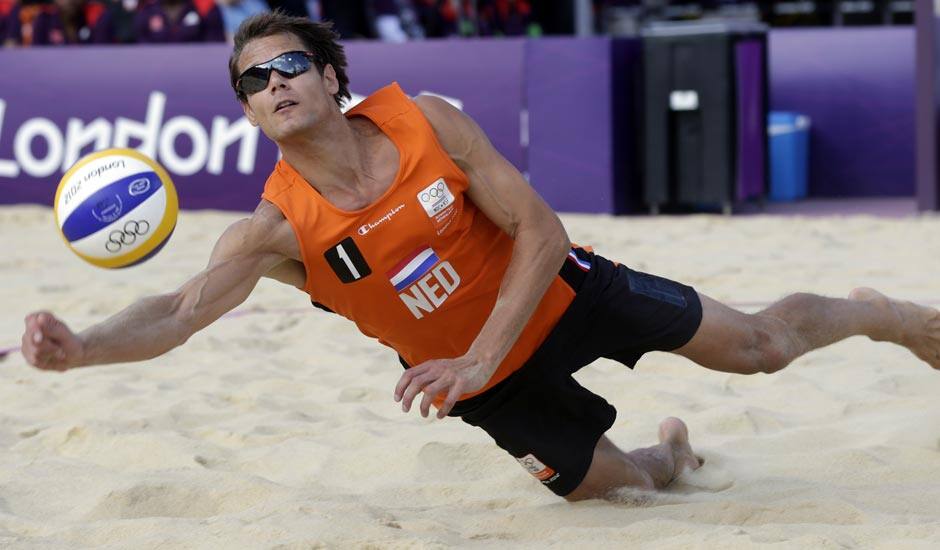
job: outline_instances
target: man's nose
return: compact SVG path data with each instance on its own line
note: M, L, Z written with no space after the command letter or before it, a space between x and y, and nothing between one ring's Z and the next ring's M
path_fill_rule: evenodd
M268 86L272 92L278 88L282 88L286 87L287 82L289 79L283 76L275 70L272 70L269 79Z

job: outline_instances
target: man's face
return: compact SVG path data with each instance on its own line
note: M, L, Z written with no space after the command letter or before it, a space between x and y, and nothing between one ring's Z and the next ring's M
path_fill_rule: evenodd
M277 142L311 129L337 107L332 96L339 88L332 66L325 67L322 77L311 60L310 70L291 79L285 78L275 71L271 71L270 78L265 89L247 97L247 101L242 103L245 115L252 124L260 127L269 138ZM282 34L252 40L243 49L238 61L239 75L248 68L268 61L286 52L307 50L300 39L292 34Z

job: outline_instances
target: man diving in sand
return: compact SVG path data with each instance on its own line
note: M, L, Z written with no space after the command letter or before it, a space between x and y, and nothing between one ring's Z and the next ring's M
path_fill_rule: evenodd
M857 334L903 346L934 368L940 370L940 311L889 298L871 289L858 288L842 300L803 293L790 295L754 315L735 311L683 284L632 270L570 242L562 223L516 169L497 152L474 121L436 96L409 97L393 82L344 114L340 107L349 96L344 50L329 26L273 12L246 19L236 35L230 63L231 83L247 118L278 145L283 155L268 179L255 212L230 226L218 239L206 268L173 292L142 299L106 320L75 334L49 311L28 314L21 349L29 363L47 371L150 359L185 343L191 336L246 300L261 277L276 279L306 292L315 305L353 320L361 332L396 350L406 368L392 394L406 413L416 404L424 417L434 404L439 418L452 415L481 428L555 494L572 501L608 497L618 488L662 489L685 470L699 468L685 424L677 418L663 419L655 446L624 452L605 436L617 413L606 400L579 385L571 374L602 356L632 367L648 350L671 351L709 369L738 374L775 373L806 353Z

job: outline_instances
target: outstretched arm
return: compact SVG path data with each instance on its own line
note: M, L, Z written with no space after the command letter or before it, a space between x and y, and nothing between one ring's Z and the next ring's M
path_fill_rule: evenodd
M430 361L406 370L396 389L395 398L403 400L403 408L407 411L418 392L425 393L421 406L422 415L427 416L431 402L440 392L447 396L437 416L444 417L461 395L482 388L514 345L564 261L570 247L570 241L558 217L532 188L515 167L496 151L478 125L468 116L436 97L420 96L415 100L431 124L442 146L470 180L468 195L487 217L514 239L512 256L500 286L496 303L490 315L465 355L459 358Z
M26 328L22 340L22 353L29 363L41 369L58 370L101 364L146 360L160 355L184 343L189 337L244 301L260 278L285 260L283 253L284 226L288 225L277 213L262 205L253 215L230 226L217 241L207 267L175 291L165 294L143 298L106 320L76 334L52 314L45 311L32 313L25 318Z

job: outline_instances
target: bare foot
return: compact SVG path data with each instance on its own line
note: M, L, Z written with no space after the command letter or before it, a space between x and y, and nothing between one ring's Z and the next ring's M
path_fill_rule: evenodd
M675 469L672 479L676 478L687 470L696 470L705 462L695 455L689 443L689 436L687 427L683 421L674 417L668 417L660 423L659 430L659 439L660 443L668 444L672 449L675 462Z
M940 369L940 311L933 308L919 305L912 302L892 299L871 288L861 287L851 291L848 297L850 300L867 301L885 310L892 317L897 319L896 330L889 331L884 335L872 336L872 340L890 341L906 347L919 358L926 362L935 369Z

